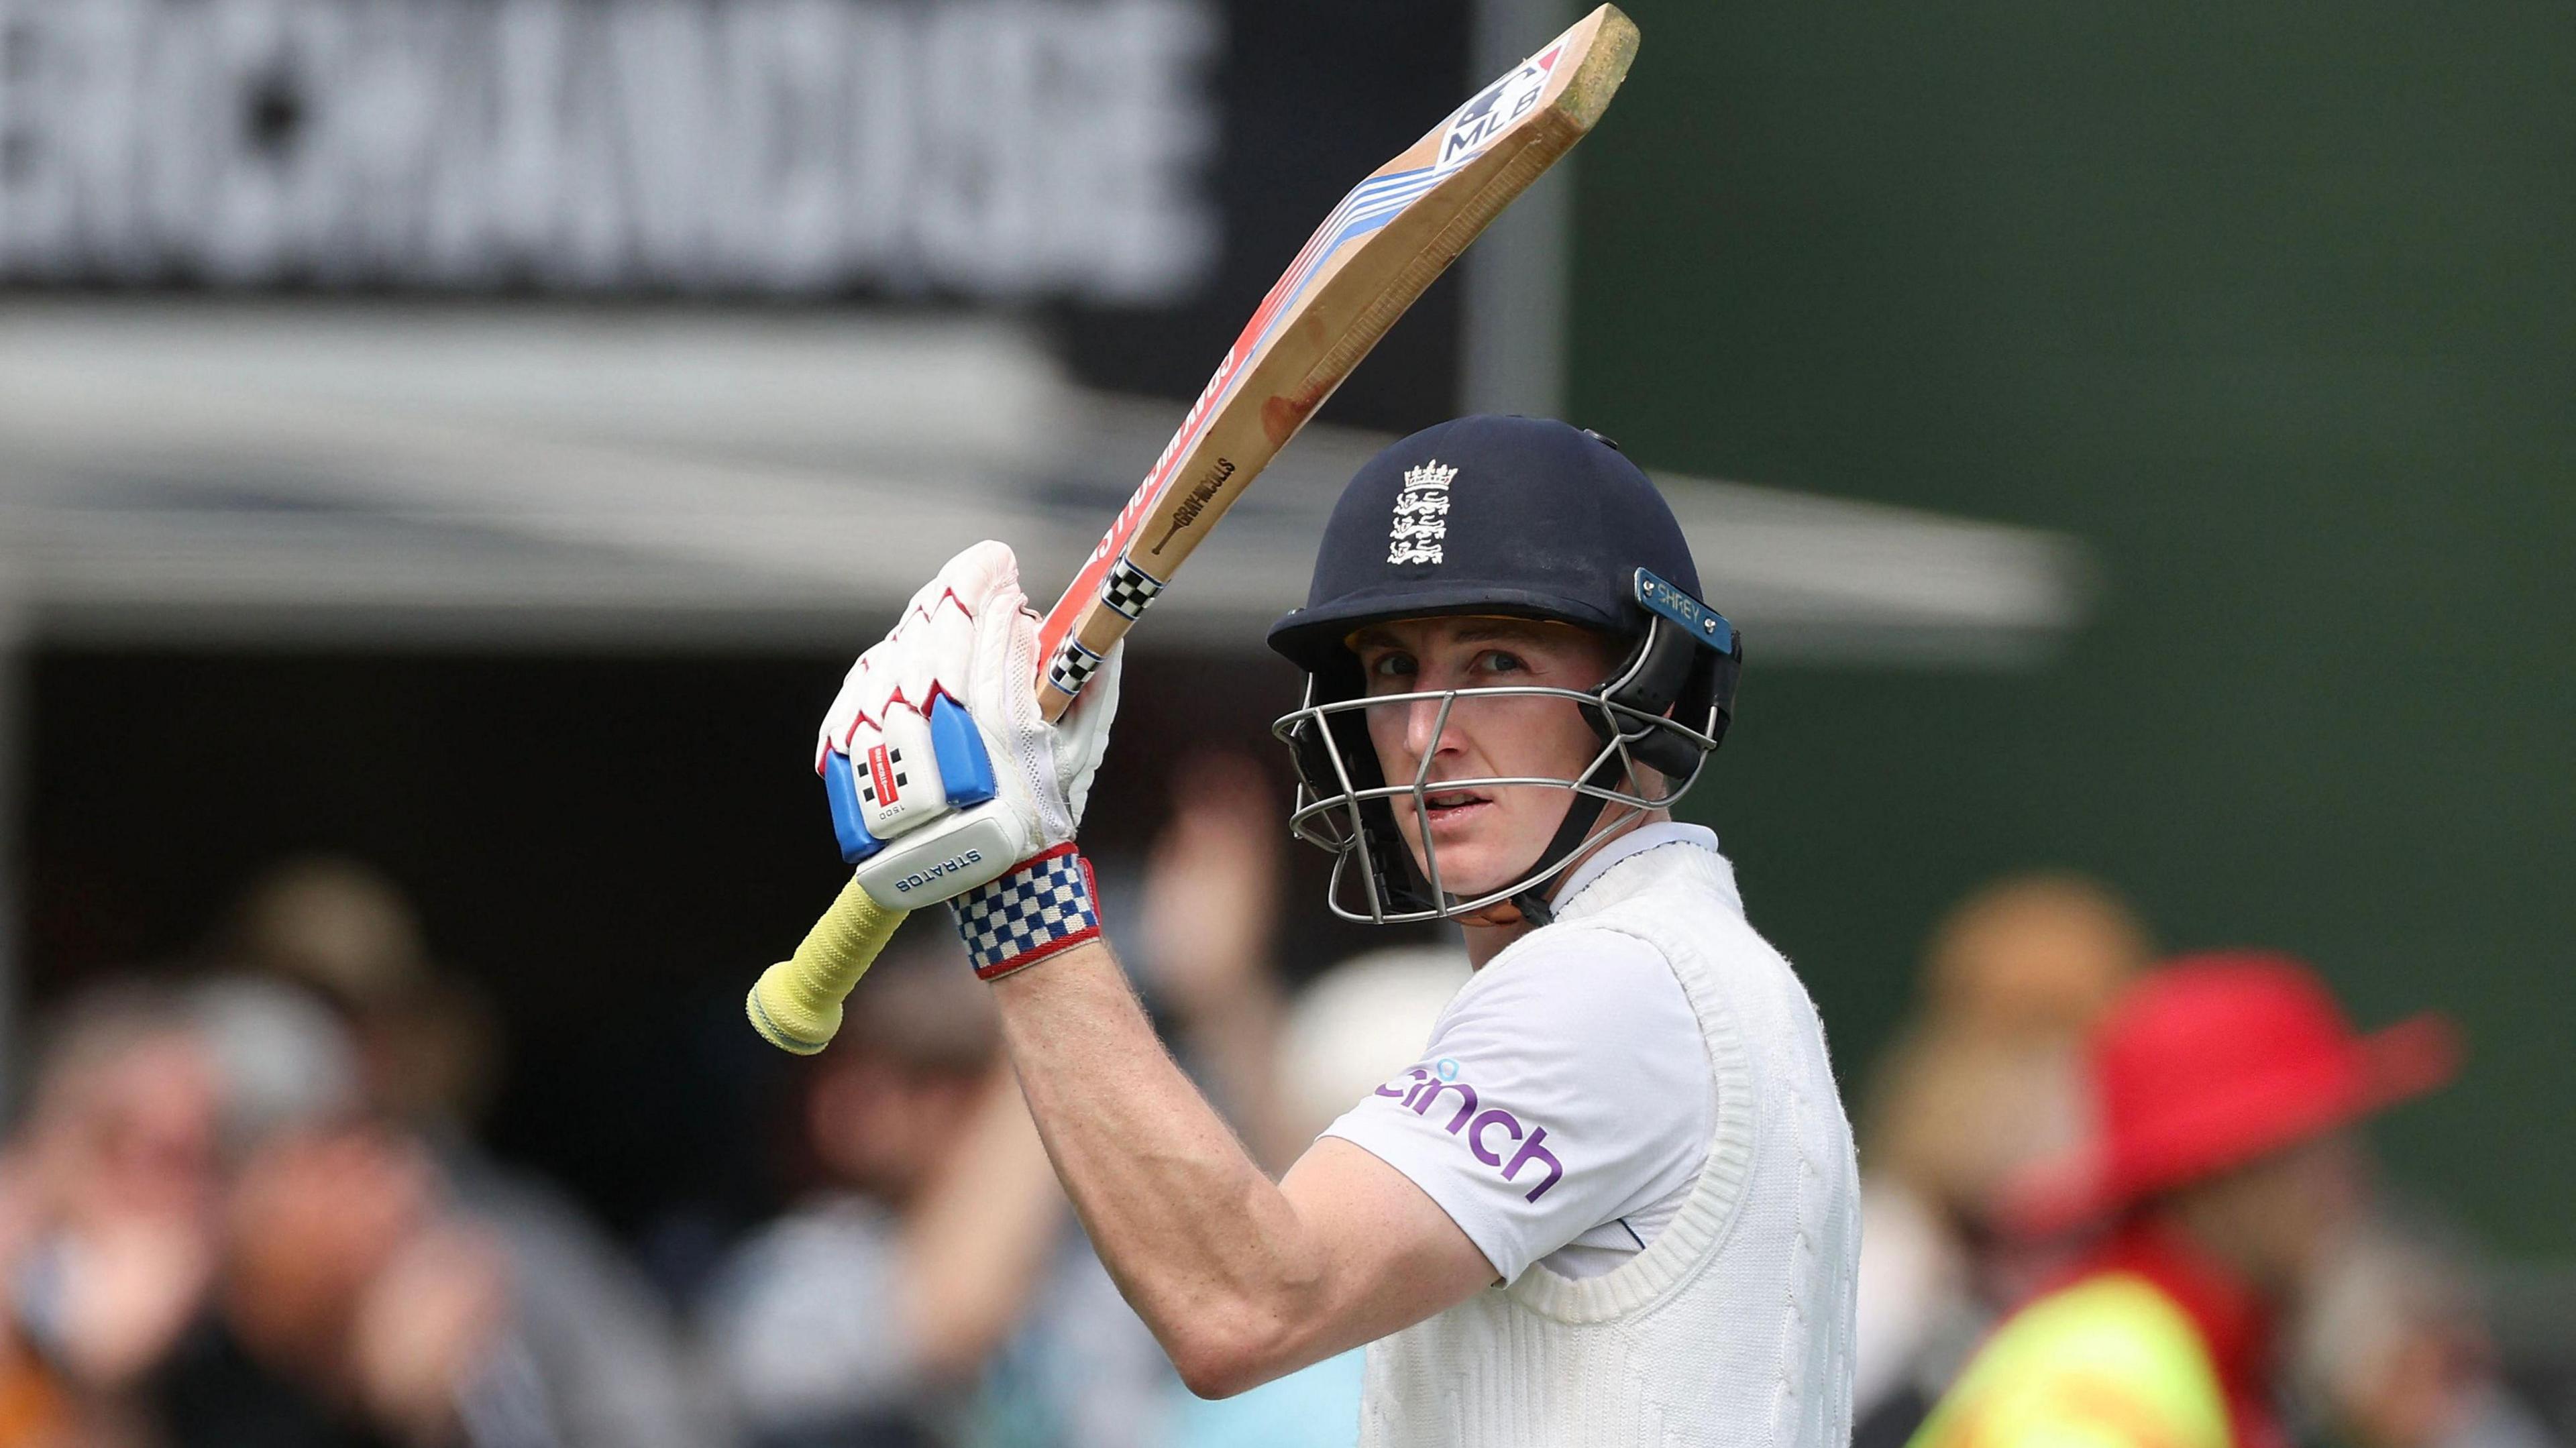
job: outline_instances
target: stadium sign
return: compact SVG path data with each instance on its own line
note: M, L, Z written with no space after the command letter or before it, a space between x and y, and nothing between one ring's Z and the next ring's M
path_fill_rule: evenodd
M978 0L934 5L835 0L0 0L0 282L819 294L923 292L1133 308L1194 299L1218 267L1223 226L1207 183L1222 120L1208 99L1226 19L1210 0Z

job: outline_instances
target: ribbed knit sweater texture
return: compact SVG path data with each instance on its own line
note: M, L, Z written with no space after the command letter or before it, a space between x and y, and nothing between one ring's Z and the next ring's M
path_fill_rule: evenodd
M1675 842L1622 859L1563 905L1548 932L1617 932L1651 944L1682 985L1708 1050L1716 1092L1716 1128L1692 1195L1679 1213L1636 1258L1602 1276L1577 1280L1535 1264L1519 1277L1369 1347L1361 1430L1362 1448L1589 1448L1701 1448L1845 1448L1849 1437L1858 1193L1853 1145L1813 1003L1784 958L1747 925L1728 863L1715 851ZM1492 960L1466 990L1513 968L1518 944Z

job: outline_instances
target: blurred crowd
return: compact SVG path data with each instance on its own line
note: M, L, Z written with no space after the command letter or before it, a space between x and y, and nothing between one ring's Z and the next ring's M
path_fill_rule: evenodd
M2095 881L2036 873L1997 881L1958 904L1931 934L1912 1020L1866 1081L1858 1114L1864 1223L1857 1323L1855 1448L1944 1448L2068 1434L2138 1448L2212 1440L2243 1448L2549 1448L2551 1429L2507 1384L2479 1302L2480 1266L2447 1227L2384 1189L2357 1126L2365 1117L2447 1080L2458 1052L2449 1024L2429 1015L2368 1035L2353 1031L2311 967L2272 952L2226 950L2159 962L2145 927L2125 902ZM2150 1285L2180 1310L2168 1324L2133 1312L2088 1312L2077 1289L2102 1282ZM2212 1377L2215 1439L2195 1432L2186 1378ZM2152 1363L2167 1325L2201 1367Z
M0 1155L0 1448L471 1444L471 1448L879 1448L1236 1448L1350 1445L1356 1437L1357 1353L1221 1403L1187 1395L1081 1238L1003 1059L991 1006L935 919L907 927L865 983L833 1048L796 1069L783 1213L742 1235L680 1302L559 1190L480 1147L473 1128L500 1066L493 1013L463 978L436 963L400 890L360 864L313 859L270 874L215 928L202 961L92 986L47 1008L13 1062L12 1123ZM1860 1084L1865 1223L1855 1386L1858 1448L1938 1440L1936 1408L2001 1321L2082 1266L2100 1231L2031 1230L2027 1182L2102 1131L2096 1040L2106 1016L2165 971L2138 916L2098 882L2036 874L1990 884L1931 931L1910 1023ZM1467 971L1462 950L1435 944L1375 951L1287 989L1275 952L1283 863L1274 799L1257 765L1211 756L1182 770L1169 827L1123 877L1124 954L1173 1046L1261 1160L1283 1169L1322 1126L1410 1061ZM2260 1213L2194 1218L2242 1261L2274 1264L2264 1288L2280 1319L2260 1385L2295 1441L2319 1448L2549 1448L2552 1429L2507 1379L2480 1299L2481 1266L2453 1231L2378 1187L2359 1137L2332 1130Z
M0 1266L8 1310L0 1330L0 1443L81 1445L704 1444L715 1434L665 1308L622 1252L555 1191L488 1158L465 1129L492 1077L493 1026L480 999L430 962L410 907L388 883L355 864L318 860L281 869L246 898L202 964L93 986L37 1023L0 1171Z

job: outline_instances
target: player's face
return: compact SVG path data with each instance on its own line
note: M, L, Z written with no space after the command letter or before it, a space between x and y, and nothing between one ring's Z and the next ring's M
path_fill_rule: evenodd
M1481 786L1443 791L1442 782L1504 777L1581 779L1602 745L1577 703L1565 698L1509 694L1479 699L1468 693L1449 708L1444 722L1439 698L1385 704L1367 710L1370 736L1387 782L1406 785L1420 774L1426 779L1428 815L1407 795L1389 801L1417 865L1425 868L1424 830L1436 851L1444 891L1470 897L1506 886L1527 871L1553 834L1575 797L1568 789L1539 786ZM1597 688L1617 661L1615 643L1603 636L1565 624L1503 618L1433 618L1370 626L1352 637L1371 696L1534 685L1580 691Z

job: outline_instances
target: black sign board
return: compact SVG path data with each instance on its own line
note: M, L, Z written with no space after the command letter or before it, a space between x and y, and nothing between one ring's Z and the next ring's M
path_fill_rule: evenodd
M69 288L682 298L1032 310L1048 316L1079 376L1099 386L1193 396L1245 315L1339 194L1433 123L1467 93L1465 0L1397 5L1341 0L490 0L0 0L0 282L16 290ZM1426 299L1333 407L1344 421L1409 426L1443 413L1455 393L1457 309L1446 287Z

